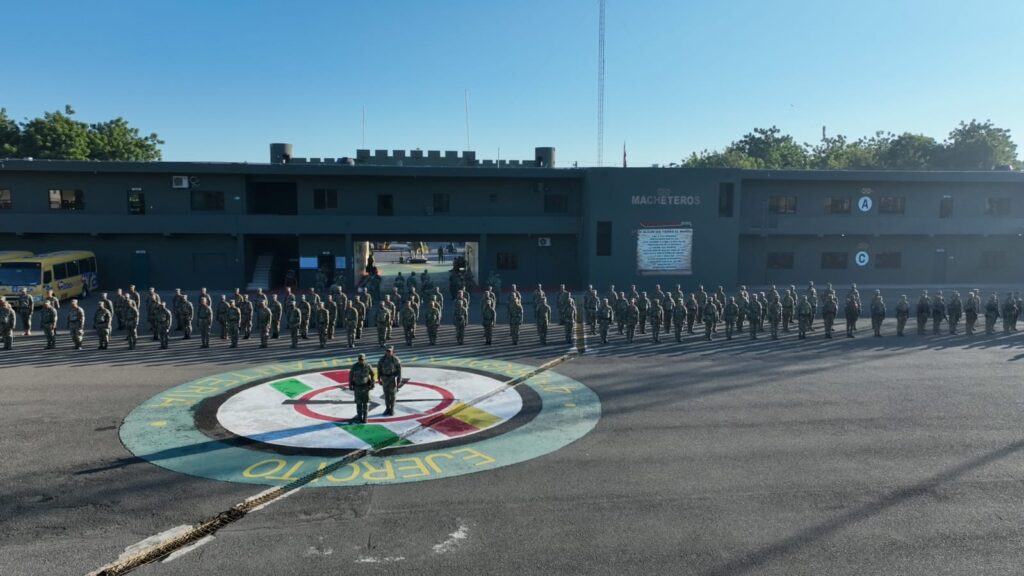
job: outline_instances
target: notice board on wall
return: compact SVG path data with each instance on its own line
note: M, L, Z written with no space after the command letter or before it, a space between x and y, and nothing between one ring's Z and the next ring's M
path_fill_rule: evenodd
M641 222L637 234L637 274L642 275L692 275L693 228L689 222L663 223Z

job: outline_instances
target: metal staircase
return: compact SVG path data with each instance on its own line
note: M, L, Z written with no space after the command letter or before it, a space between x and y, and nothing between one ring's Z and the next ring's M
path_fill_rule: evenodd
M258 289L269 290L270 286L270 278L273 266L274 258L274 254L269 253L259 255L255 264L251 281L246 288L247 291L254 291Z

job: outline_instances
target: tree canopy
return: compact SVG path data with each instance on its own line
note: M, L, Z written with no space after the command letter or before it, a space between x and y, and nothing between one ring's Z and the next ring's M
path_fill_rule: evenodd
M994 126L990 121L980 122L973 119L967 123L961 122L942 143L929 136L905 132L901 134L880 131L871 136L851 141L844 135L824 137L817 144L800 143L777 127L757 128L720 151L703 150L682 160L682 167L761 169L871 169L894 170L988 170L1005 166L1020 166L1024 163L1017 159L1017 149L1009 130Z
M89 124L74 119L75 111L71 106L66 106L64 111L45 112L42 116L18 123L9 117L5 109L0 108L0 157L9 157L72 160L154 161L162 158L160 147L164 143L155 132L143 137L122 116L105 122Z

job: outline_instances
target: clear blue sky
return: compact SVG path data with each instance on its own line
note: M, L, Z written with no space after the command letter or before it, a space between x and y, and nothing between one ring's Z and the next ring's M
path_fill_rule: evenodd
M0 88L0 105L18 120L72 104L87 123L122 115L145 133L156 131L165 141L166 160L267 161L270 141L293 142L297 157L350 156L362 145L361 114L365 105L367 148L464 150L466 143L464 92L469 90L472 149L485 158L532 158L534 146L557 146L559 164L596 164L597 0L451 1L376 0L307 2L231 1L1 1L6 58ZM959 120L988 119L1009 130L1024 149L1024 3L1019 0L745 0L703 1L607 0L605 165L619 165L625 140L631 165L674 162L696 150L722 147L755 127L775 124L804 142L819 139L821 127L856 138L880 130L921 132L942 140Z

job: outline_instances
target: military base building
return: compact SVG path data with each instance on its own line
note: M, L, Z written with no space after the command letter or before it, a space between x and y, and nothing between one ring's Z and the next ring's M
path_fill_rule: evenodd
M226 288L251 286L255 277L271 289L280 287L287 269L299 269L300 285L310 286L317 267L344 274L350 289L364 270L369 241L466 241L473 249L469 264L478 280L498 270L506 287L565 284L579 290L591 282L603 292L609 284L709 286L860 282L866 285L1020 284L1024 267L1024 174L1013 172L796 171L656 168L565 168L556 166L554 148L537 148L532 161L479 161L473 152L359 150L354 158L294 158L290 144L272 144L269 163L44 161L27 159L0 159L0 250L91 250L97 255L101 287Z

